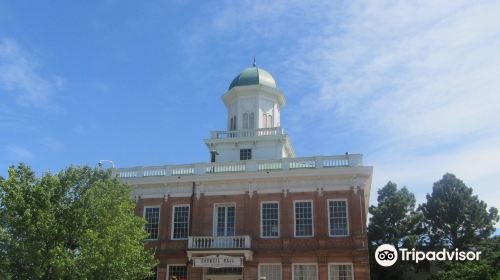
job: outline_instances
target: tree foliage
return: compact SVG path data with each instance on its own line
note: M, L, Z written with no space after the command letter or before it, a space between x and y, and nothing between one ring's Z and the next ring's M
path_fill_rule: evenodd
M135 203L131 199L131 191L129 187L121 183L107 172L85 167L71 167L55 175L48 173L40 178L36 178L34 172L28 167L22 164L9 169L7 179L0 179L0 275L7 275L7 279L141 279L148 275L155 265L154 252L144 249L143 240L147 235L143 228L144 220L134 214Z
M431 194L427 194L427 202L422 204L420 208L426 219L428 231L429 243L431 247L447 246L453 248L466 249L489 237L495 230L494 226L496 221L498 221L498 210L492 206L488 211L486 203L473 194L472 188L467 187L463 182L454 175L447 173L442 179L435 183Z
M415 211L416 201L414 194L408 191L406 187L399 189L396 184L392 182L388 182L383 188L378 191L378 206L372 206L368 209L371 215L370 222L368 229L369 238L375 245L386 244L392 244L398 247L405 245L407 243L414 244L415 240L422 232L420 226L423 218L421 214Z
M482 252L481 259L480 261L470 262L449 262L445 263L440 266L441 270L432 277L432 280L496 280L500 279L500 238L498 237L489 238L481 242L475 246L478 250Z
M417 244L422 233L422 222L423 216L415 210L416 202L415 196L405 187L398 190L397 184L389 181L383 188L378 190L377 206L371 206L369 209L371 216L368 228L368 236L370 243L370 256L373 256L377 247L382 244L391 244L398 248L402 247L411 248ZM371 263L372 279L408 279L408 276L405 272L415 269L408 263L403 263L399 262L389 269L382 268L375 263L373 258Z

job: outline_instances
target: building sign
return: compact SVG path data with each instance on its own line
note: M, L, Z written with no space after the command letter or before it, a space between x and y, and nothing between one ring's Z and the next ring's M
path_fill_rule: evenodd
M193 257L193 266L196 267L209 267L213 268L234 267L243 267L243 257L235 257L223 255L209 255L211 256L199 257Z

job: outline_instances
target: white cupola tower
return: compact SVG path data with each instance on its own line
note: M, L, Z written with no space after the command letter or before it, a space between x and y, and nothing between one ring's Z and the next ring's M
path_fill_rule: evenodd
M211 161L221 162L247 160L279 159L295 156L289 138L281 127L280 118L280 112L286 101L282 91L277 89L275 80L270 73L256 66L254 61L253 67L246 68L232 81L227 92L221 97L227 109L227 131L211 131L211 139L204 140L211 153Z

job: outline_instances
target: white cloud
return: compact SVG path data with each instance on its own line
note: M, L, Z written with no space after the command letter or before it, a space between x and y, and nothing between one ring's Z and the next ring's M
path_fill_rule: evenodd
M373 156L375 168L375 188L382 186L389 179L405 183L418 193L423 186L430 193L432 184L446 172L453 172L468 182L482 182L474 187L490 205L500 206L500 199L495 198L491 186L484 185L486 177L500 179L500 93L500 30L497 23L497 16L500 11L500 3L484 2L465 5L457 2L439 5L434 2L413 4L406 1L390 5L374 1L363 7L353 7L343 32L311 41L311 47L316 55L310 58L310 63L316 66L309 74L318 76L319 94L313 93L304 98L303 111L313 108L322 112L323 122L334 117L351 124L353 128L368 135L366 145L378 148ZM320 79L319 76L330 77L334 79ZM307 102L318 98L322 101Z
M5 149L11 160L15 161L16 162L21 162L30 160L34 158L34 156L32 152L25 148L20 146L14 145L12 146L7 146Z
M408 186L413 191L422 194L431 191L432 184L446 172L453 172L472 186L488 204L500 207L499 193L491 186L500 180L500 39L498 24L500 1L381 1L322 3L288 5L280 0L271 5L258 2L252 5L246 2L238 7L229 5L220 15L216 26L228 29L233 25L244 25L255 32L266 27L275 34L295 31L295 27L303 25L306 32L294 37L295 41L292 46L284 45L282 51L289 60L285 61L290 75L301 75L296 80L308 83L309 93L305 94L299 106L293 106L297 115L293 120L296 126L303 126L313 118L317 126L327 128L321 138L312 141L338 140L348 143L354 135L370 163L375 166L372 198L376 198L376 190L389 180ZM298 10L305 15L305 19L293 16ZM317 112L311 117L311 111Z
M5 99L7 94L13 94L16 98L17 102L25 106L31 106L43 108L52 108L54 105L52 101L53 96L57 91L61 90L64 84L64 80L61 76L48 75L44 75L39 71L36 57L24 49L16 42L10 39L0 39L0 97Z

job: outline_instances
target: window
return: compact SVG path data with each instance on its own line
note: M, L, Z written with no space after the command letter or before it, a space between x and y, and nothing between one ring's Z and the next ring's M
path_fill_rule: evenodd
M215 236L234 236L235 232L235 205L215 205Z
M248 117L249 117L248 113L244 113L243 116L243 129L247 129L249 128L249 124L248 121L249 121Z
M262 121L263 125L263 128L270 128L274 127L273 118L274 117L270 114L265 114L264 112Z
M273 126L273 117L272 115L268 115L267 120L267 126L268 128L272 128Z
M276 202L263 202L261 205L261 237L279 237L279 204Z
M172 239L187 239L189 232L189 225L190 205L173 205L172 232Z
M293 264L293 280L317 280L317 268L316 264Z
M240 149L240 160L251 160L252 156L252 150L250 149Z
M160 207L158 206L148 206L144 208L144 217L146 221L145 227L145 231L149 233L149 237L146 239L157 239L159 234L159 225Z
M313 237L313 220L312 205L312 201L294 201L295 223L295 237Z
M255 116L253 112L249 114L249 123L248 128L250 129L254 129L255 127Z
M255 123L254 125L255 117L255 116L253 112L249 113L244 113L243 116L243 129L254 129Z
M344 236L348 235L348 228L347 205L347 200L329 200L328 203L329 226L330 236Z
M176 276L177 278L177 280L186 280L187 278L187 267L184 265L168 265L168 278L166 279L170 280L172 276Z
M230 118L230 129L228 130L236 130L236 116L234 116Z
M259 279L262 277L266 277L266 280L280 280L282 279L282 275L281 264L259 264Z
M329 279L332 280L353 280L352 265L353 264L330 264L329 267Z

